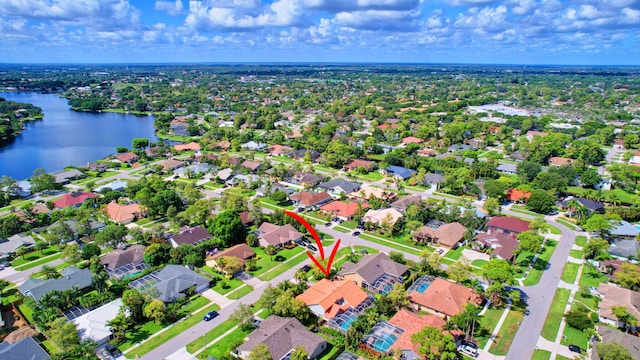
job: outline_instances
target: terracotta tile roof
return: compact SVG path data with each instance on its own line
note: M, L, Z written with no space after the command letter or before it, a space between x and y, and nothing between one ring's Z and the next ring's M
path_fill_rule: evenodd
M275 245L279 245L302 238L303 234L296 230L292 225L288 224L281 226L265 222L260 225L258 230L262 239L269 244Z
M529 192L522 190L515 189L511 189L507 191L506 199L510 201L516 201L525 200L531 197L531 192Z
M370 161L358 159L354 159L342 167L346 170L355 170L361 167L366 168L364 169L368 170L372 167L371 166L375 164L373 161Z
M223 251L217 253L207 258L207 260L215 260L219 258L224 256L228 256L235 257L241 260L245 260L253 257L257 254L246 244L239 244Z
M422 197L417 194L413 194L415 195L408 195L390 204L393 207L398 208L404 210L412 204L418 204L422 201Z
M54 206L57 208L62 208L79 205L91 198L99 197L99 195L94 193L86 192L81 192L77 193L68 193L64 194L61 198L53 202Z
M459 284L439 278L436 278L422 294L414 290L409 296L409 300L414 303L422 306L426 308L449 316L453 316L464 311L464 306L469 303L479 304L483 299L471 289Z
M325 191L317 193L307 192L299 192L289 197L291 200L296 201L305 206L312 206L332 199L330 195Z
M280 155L285 154L294 150L292 147L277 144L272 146L267 150L273 155Z
M240 165L247 168L250 170L254 171L259 168L262 164L262 163L249 160L246 160Z
M144 259L144 255L145 247L138 244L134 244L123 250L121 249L117 249L110 252L100 259L100 262L108 267L109 269L114 270L118 268L129 264L136 265L142 263Z
M389 321L389 323L404 330L402 334L391 347L391 349L410 350L419 355L418 346L419 344L412 343L411 336L419 332L424 328L428 326L437 328L441 330L443 329L446 322L444 319L436 315L426 315L422 316L405 309L400 309Z
M553 157L549 158L549 164L557 166L568 165L572 164L574 161L574 160L570 158L558 157Z
M119 204L115 202L110 202L106 207L106 211L108 216L113 220L119 223L123 223L129 221L131 221L141 214L140 204L126 204L128 205Z
M640 292L635 291L623 288L613 284L601 283L599 286L598 291L602 296L602 300L598 305L600 316L609 319L617 319L615 315L612 312L612 306L624 306L629 314L633 316L637 319L640 319Z
M125 152L127 153L122 153L115 156L116 159L121 162L126 162L138 160L139 156L131 152Z
M215 142L215 146L223 149L227 149L231 147L231 143L228 141L220 141L216 143Z
M320 210L333 213L337 216L346 218L350 218L354 215L357 210L358 206L358 202L350 202L348 203L336 200L336 201L331 202L320 207ZM366 203L361 204L362 209L366 209L369 205Z
M196 142L191 142L187 144L180 144L174 145L174 149L177 151L183 151L196 150L200 150L201 148L200 144Z
M503 216L494 216L489 220L487 224L487 228L495 228L509 231L517 233L523 232L529 230L530 222L513 217Z
M328 320L334 317L338 314L350 308L355 308L369 297L355 282L349 280L333 281L326 279L322 279L295 298L304 302L308 306L319 305L325 310L324 318Z
M411 136L410 136L402 139L402 143L408 144L411 143L418 143L418 144L423 142L423 140L417 137Z
M435 229L429 226L424 226L415 233L414 238L431 241L453 248L463 239L467 229L461 224L457 222L446 224Z

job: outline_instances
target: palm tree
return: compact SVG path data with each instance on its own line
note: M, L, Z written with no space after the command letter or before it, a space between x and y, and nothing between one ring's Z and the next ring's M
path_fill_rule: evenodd
M49 265L46 264L42 266L41 271L45 279L53 279L60 278L61 276L60 272L55 268Z
M121 310L116 317L111 320L106 322L106 324L112 331L115 339L117 343L119 343L126 338L126 332L132 324L132 319L127 317Z
M566 202L566 207L569 211L572 217L576 212L577 207L581 206L581 204L574 198Z
M23 261L25 259L24 256L28 251L29 250L25 247L21 245L16 250L16 254L18 257L22 257Z
M609 201L612 206L619 206L621 202L620 198L614 193L609 193L608 196L607 195Z
M295 279L297 283L301 284L302 283L306 283L307 281L307 272L305 271L301 268L299 268L294 274L294 279Z
M47 248L47 244L41 241L37 241L34 246L34 248L36 251L40 251L42 255L45 248Z

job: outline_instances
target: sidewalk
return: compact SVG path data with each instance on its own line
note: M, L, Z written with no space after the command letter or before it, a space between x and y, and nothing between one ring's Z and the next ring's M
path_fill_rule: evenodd
M484 351L488 352L494 340L502 326L506 318L507 317L512 305L510 299L508 304L495 327L487 343L483 349Z

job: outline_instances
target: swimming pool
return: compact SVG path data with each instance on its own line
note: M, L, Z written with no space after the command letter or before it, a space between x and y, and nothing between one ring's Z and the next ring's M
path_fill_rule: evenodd
M424 293L428 287L429 287L430 283L422 283L417 287L415 291L416 291L420 293Z
M397 337L392 334L384 333L378 335L372 342L370 345L372 349L384 353L397 341Z
M137 271L139 272L129 273L124 275L121 279L124 280L132 278L137 276L141 274L143 272L141 271Z
M357 315L353 315L347 318L339 325L342 330L347 331L351 324L357 319Z

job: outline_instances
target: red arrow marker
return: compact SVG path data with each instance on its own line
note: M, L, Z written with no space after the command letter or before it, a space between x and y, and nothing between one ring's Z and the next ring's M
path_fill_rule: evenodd
M316 243L320 252L322 262L325 258L324 255L324 251L321 240L314 228L309 223L296 213L285 211L285 214L292 217L300 223L310 232ZM338 239L333 248L328 261L326 268L324 267L318 259L316 259L310 251L307 251L307 254L317 267L327 276L329 276L331 267L334 259L337 253L340 243L341 239Z

